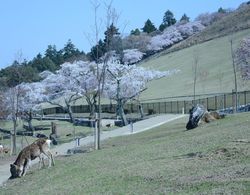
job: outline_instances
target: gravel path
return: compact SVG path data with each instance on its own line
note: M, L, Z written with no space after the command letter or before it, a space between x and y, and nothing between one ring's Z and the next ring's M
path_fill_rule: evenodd
M186 115L165 114L167 115L161 115L157 116L141 121L137 122L132 125L130 124L124 127L120 128L110 131L102 132L101 135L100 139L103 140L113 137L132 134L137 133L148 130L161 125L168 122L184 117ZM68 143L62 144L53 148L52 151L55 154L59 155L63 155L67 154L68 149L73 149L76 145L76 143L77 142L73 141ZM9 166L10 168L10 162L3 165L0 165L0 186L10 177ZM94 140L94 136L88 136L80 139L80 145L82 146L86 145L93 144ZM38 162L38 160L35 160L31 163L34 164Z

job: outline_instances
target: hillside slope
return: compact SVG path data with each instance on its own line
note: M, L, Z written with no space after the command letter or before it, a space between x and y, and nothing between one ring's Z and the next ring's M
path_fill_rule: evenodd
M9 181L6 187L0 189L0 194L249 194L250 190L250 152L249 143L245 142L240 142L241 139L250 140L249 128L249 113L228 116L224 119L203 126L190 131L185 131L185 125L187 118L180 119L146 132L133 135L110 139L102 146L102 150L68 157L56 158L56 166L49 169L37 170L30 172L23 178Z
M160 56L156 56L147 61L140 63L141 66L163 71L165 70L178 69L182 71L171 77L153 81L148 85L148 89L144 91L140 98L143 100L163 97L187 95L193 95L193 84L194 78L192 69L194 65L194 56L198 56L198 74L196 90L197 94L226 92L231 92L234 87L233 78L233 70L230 46L229 40L232 39L234 49L238 47L240 40L250 35L250 29L246 29L230 35L218 38L199 44L177 51ZM250 90L250 84L242 82L238 74L238 80L239 90Z
M196 44L201 43L217 38L232 34L250 28L250 3L249 5L245 5L244 7L239 8L226 16L215 22L211 25L207 27L201 32L192 36L185 40L162 52L160 55L168 53L182 49Z

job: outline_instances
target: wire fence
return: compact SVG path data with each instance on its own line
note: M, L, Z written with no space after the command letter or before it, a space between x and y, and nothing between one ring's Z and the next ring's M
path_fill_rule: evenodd
M149 114L174 113L174 114L183 113L187 114L192 106L196 104L201 104L205 106L209 110L223 110L235 107L235 103L236 93L232 92L232 93L217 94L213 94L197 95L195 101L192 96L178 96L181 98L175 97L174 100L168 100L171 98L165 98L152 99L148 100L143 100L143 102L139 104L138 102L134 103L127 103L124 107L125 114L130 113L140 113L140 106L143 110L143 114ZM250 103L250 91L243 91L237 93L238 100L237 106L239 109L242 105L246 105ZM66 112L62 108L58 107L54 107L52 108L42 109L44 115L55 114L61 114ZM73 113L89 113L90 109L88 105L81 105L77 106L72 106ZM102 113L115 113L117 108L116 109L116 104L102 104Z

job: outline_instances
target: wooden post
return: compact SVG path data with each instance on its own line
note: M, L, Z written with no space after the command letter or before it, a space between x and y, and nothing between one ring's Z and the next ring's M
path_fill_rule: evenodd
M58 136L57 133L57 126L55 122L51 122L51 130L52 134L53 134L57 137Z

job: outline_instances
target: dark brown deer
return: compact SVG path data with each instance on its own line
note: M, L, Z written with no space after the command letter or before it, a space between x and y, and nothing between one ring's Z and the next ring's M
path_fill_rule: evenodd
M25 176L26 173L28 168L29 168L31 161L37 158L38 156L39 160L40 168L42 167L41 165L42 161L44 166L45 165L44 160L42 155L44 154L49 160L49 167L51 167L51 161L54 167L54 165L55 165L52 153L50 151L50 146L51 140L45 138L41 138L37 140L23 149L19 154L16 160L13 164L10 164L10 169L11 175L10 179L16 178L18 177Z

